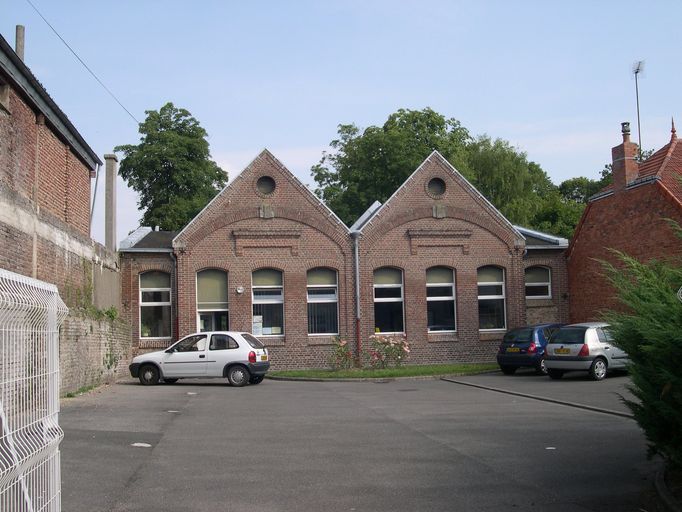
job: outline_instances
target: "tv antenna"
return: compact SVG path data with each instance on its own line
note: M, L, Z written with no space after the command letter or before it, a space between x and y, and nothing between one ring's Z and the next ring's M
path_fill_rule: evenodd
M643 72L644 68L644 61L638 61L633 65L633 69L632 71L634 75L636 88L636 95L637 117L638 131L639 157L640 162L642 158L641 126L640 121L639 95L638 88L638 78L639 74Z

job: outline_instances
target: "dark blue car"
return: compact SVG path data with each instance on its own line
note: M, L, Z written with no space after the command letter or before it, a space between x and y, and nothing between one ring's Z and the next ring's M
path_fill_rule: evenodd
M503 374L512 375L520 367L534 367L538 374L546 374L545 360L545 348L553 332L564 324L548 323L512 329L505 334L497 354L497 361Z

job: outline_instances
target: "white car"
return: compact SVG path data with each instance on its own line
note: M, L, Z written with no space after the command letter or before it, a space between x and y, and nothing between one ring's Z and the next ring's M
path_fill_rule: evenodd
M229 331L194 333L183 338L165 350L143 354L135 357L129 367L132 376L139 379L142 385L156 385L161 378L166 383L172 384L181 378L227 378L232 386L242 386L248 383L257 384L262 381L270 366L268 351L258 339L250 333Z

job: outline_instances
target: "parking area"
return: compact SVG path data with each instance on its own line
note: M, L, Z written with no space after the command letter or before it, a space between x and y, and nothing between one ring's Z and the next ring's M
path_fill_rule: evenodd
M659 463L646 460L645 439L635 422L630 419L439 380L334 383L266 381L259 385L233 389L221 381L181 381L174 385L143 387L129 381L63 402L60 420L66 434L62 447L63 509L71 511L131 511L139 509L173 511L277 511L281 510L398 511L429 510L638 511L641 492L648 488ZM597 383L574 377L557 382L521 372L510 378L495 374L466 377L470 382L535 390L535 385L574 397L600 396L605 409L618 407L617 393L624 389L628 377L617 377Z

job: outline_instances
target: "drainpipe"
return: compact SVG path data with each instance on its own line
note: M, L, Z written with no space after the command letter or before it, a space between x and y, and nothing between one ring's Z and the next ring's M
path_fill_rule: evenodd
M179 339L178 329L179 327L178 311L179 311L177 300L178 300L178 264L176 255L173 247L173 252L170 253L170 256L173 262L173 270L174 284L172 294L172 299L171 314L174 318L172 325L172 329L175 332L171 332L171 339L174 340Z
M356 337L356 359L359 367L361 363L361 344L360 325L361 315L360 292L360 277L359 254L359 240L361 236L361 231L354 231L350 233L353 240L354 255L355 289L356 319L355 331Z

